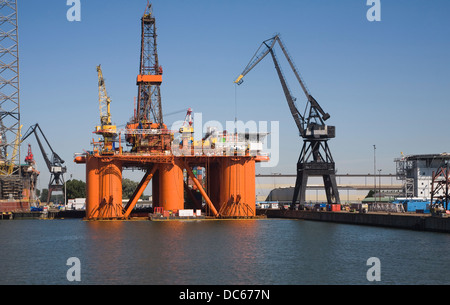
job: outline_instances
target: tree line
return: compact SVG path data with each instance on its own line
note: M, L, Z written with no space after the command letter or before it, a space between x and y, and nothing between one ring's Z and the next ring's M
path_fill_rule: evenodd
M71 199L80 198L86 198L86 183L83 181L75 179L67 181L63 187L63 194L52 194L50 201L56 204L63 204L65 200L64 190L67 194L67 200ZM123 199L129 199L133 194L139 183L131 180L125 177L122 181L122 187ZM39 198L42 203L47 202L48 193L48 189L47 188L40 190L36 190L36 194ZM147 200L149 199L149 195L142 195L139 199Z

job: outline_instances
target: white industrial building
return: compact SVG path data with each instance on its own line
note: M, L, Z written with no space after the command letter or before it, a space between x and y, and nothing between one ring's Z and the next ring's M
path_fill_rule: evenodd
M432 154L416 155L402 156L401 158L395 159L397 170L397 178L403 181L404 185L404 196L409 198L412 197L430 199L432 190L432 186L433 172L437 173L442 167L450 166L450 154L446 153L440 154ZM441 190L436 196L443 196L445 190Z

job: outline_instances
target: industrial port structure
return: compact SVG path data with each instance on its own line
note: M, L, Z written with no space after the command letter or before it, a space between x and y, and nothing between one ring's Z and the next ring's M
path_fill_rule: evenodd
M324 186L328 204L340 204L340 199L336 181L336 175L335 164L328 143L329 140L335 137L335 126L326 125L325 122L330 118L330 114L325 112L316 100L310 93L293 61L279 35L273 37L264 41L258 49L240 76L236 79L235 83L239 85L243 83L243 78L260 62L270 53L274 63L276 71L280 80L291 114L294 119L300 135L303 139L303 146L297 164L297 172L291 207L294 208L297 202L303 205L306 201L306 190L309 176L320 176L323 178ZM288 62L290 67L307 99L306 111L302 114L298 109L296 103L296 99L293 95L288 85L287 80L282 70L274 49L277 43L279 45Z
M24 163L21 163L22 156L20 147L21 141L20 135L22 127L20 117L20 95L19 72L18 24L17 15L17 4L15 0L2 0L0 3L0 78L0 212L23 211L29 211L31 206L35 205L37 201L35 185L40 172L36 169L30 146Z
M111 124L111 101L108 96L101 66L97 66L99 90L100 124L94 131L101 137L99 141L93 141L93 150L77 156L74 161L80 164L86 164L86 220L109 219L127 219L146 187L152 182L153 209L161 211L173 212L185 209L185 193L192 201L195 209L202 209L202 200L195 197L187 183L187 177L192 181L206 203L204 211L209 217L256 217L255 172L255 163L267 161L269 157L261 151L265 134L235 133L231 134L210 128L200 141L194 141L193 126L189 109L184 126L178 131L169 130L164 123L162 112L161 89L163 70L158 60L156 22L152 9L152 4L148 4L141 20L141 37L139 71L136 82L138 88L137 101L134 114L123 130L118 130L116 126ZM122 203L122 171L125 167L139 169L145 173L136 190L124 207ZM193 168L202 168L205 174L201 182L194 173ZM122 144L123 138L131 149L127 151Z
M97 65L100 120L94 131L101 139L92 141L93 150L76 155L74 162L86 165L86 219L128 219L138 200L151 181L154 209L163 213L191 209L202 210L206 215L217 218L250 218L256 216L256 192L255 169L256 163L269 161L269 155L263 151L263 143L267 134L219 131L212 127L198 140L194 136L194 122L191 117L192 109L187 110L185 122L179 130L170 130L164 122L161 89L163 78L163 69L158 60L156 22L151 3L147 5L141 20L141 37L139 67L136 83L138 90L132 116L124 129L118 129L111 120L111 100L107 93L102 67ZM20 144L34 132L37 141L51 176L48 187L48 202L53 191L62 191L66 170L63 159L53 150L38 124L32 125L21 139L22 124L20 118L18 32L16 0L0 0L0 66L0 212L29 211L31 207L39 205L35 186L39 175L30 146L22 164ZM298 203L305 204L308 178L312 176L322 177L324 183L308 187L325 190L327 205L340 205L340 198L336 177L335 164L327 141L335 137L335 127L324 124L330 117L309 92L294 63L278 34L263 43L235 83L239 86L247 74L270 53L291 113L304 144L298 160L295 185L289 192L291 208L296 209ZM401 188L405 197L431 197L431 206L440 201L448 209L450 178L448 166L449 154L437 155L412 155L396 159L398 180L405 182ZM274 50L279 45L308 101L304 113L298 111L295 98L290 90ZM144 175L133 195L126 204L122 204L122 171L129 168L141 170ZM52 153L49 159L38 134L42 136ZM383 188L399 191L400 187L391 183ZM372 188L365 184L362 189Z

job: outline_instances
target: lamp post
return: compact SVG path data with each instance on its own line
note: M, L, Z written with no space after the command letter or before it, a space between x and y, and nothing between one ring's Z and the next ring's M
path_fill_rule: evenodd
M374 200L376 203L376 198L375 194L376 190L376 147L377 146L373 145L374 151Z
M379 193L380 201L381 203L381 172L382 170L380 169L378 170L379 174L379 187L378 185L379 189Z

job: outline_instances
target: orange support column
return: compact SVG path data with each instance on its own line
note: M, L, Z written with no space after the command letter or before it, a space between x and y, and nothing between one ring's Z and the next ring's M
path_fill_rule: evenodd
M244 165L244 171L245 176L244 180L245 190L245 200L246 208L248 208L248 216L256 216L256 193L255 170L255 161L252 157L252 159L246 161Z
M123 218L122 191L122 165L120 161L114 160L105 162L100 162L100 169L99 173L100 177L100 201L98 214L98 218L111 219Z
M180 161L179 162L176 158L172 164L160 164L159 169L159 206L163 207L167 211L173 211L177 210L184 209L184 187L183 172Z
M220 194L220 215L228 217L254 217L256 204L254 196L255 198L254 166L247 163L249 162L247 158L232 157L230 158L225 158L222 162Z
M100 200L99 183L99 159L95 157L87 157L86 162L86 219L93 219L98 216L98 212Z

